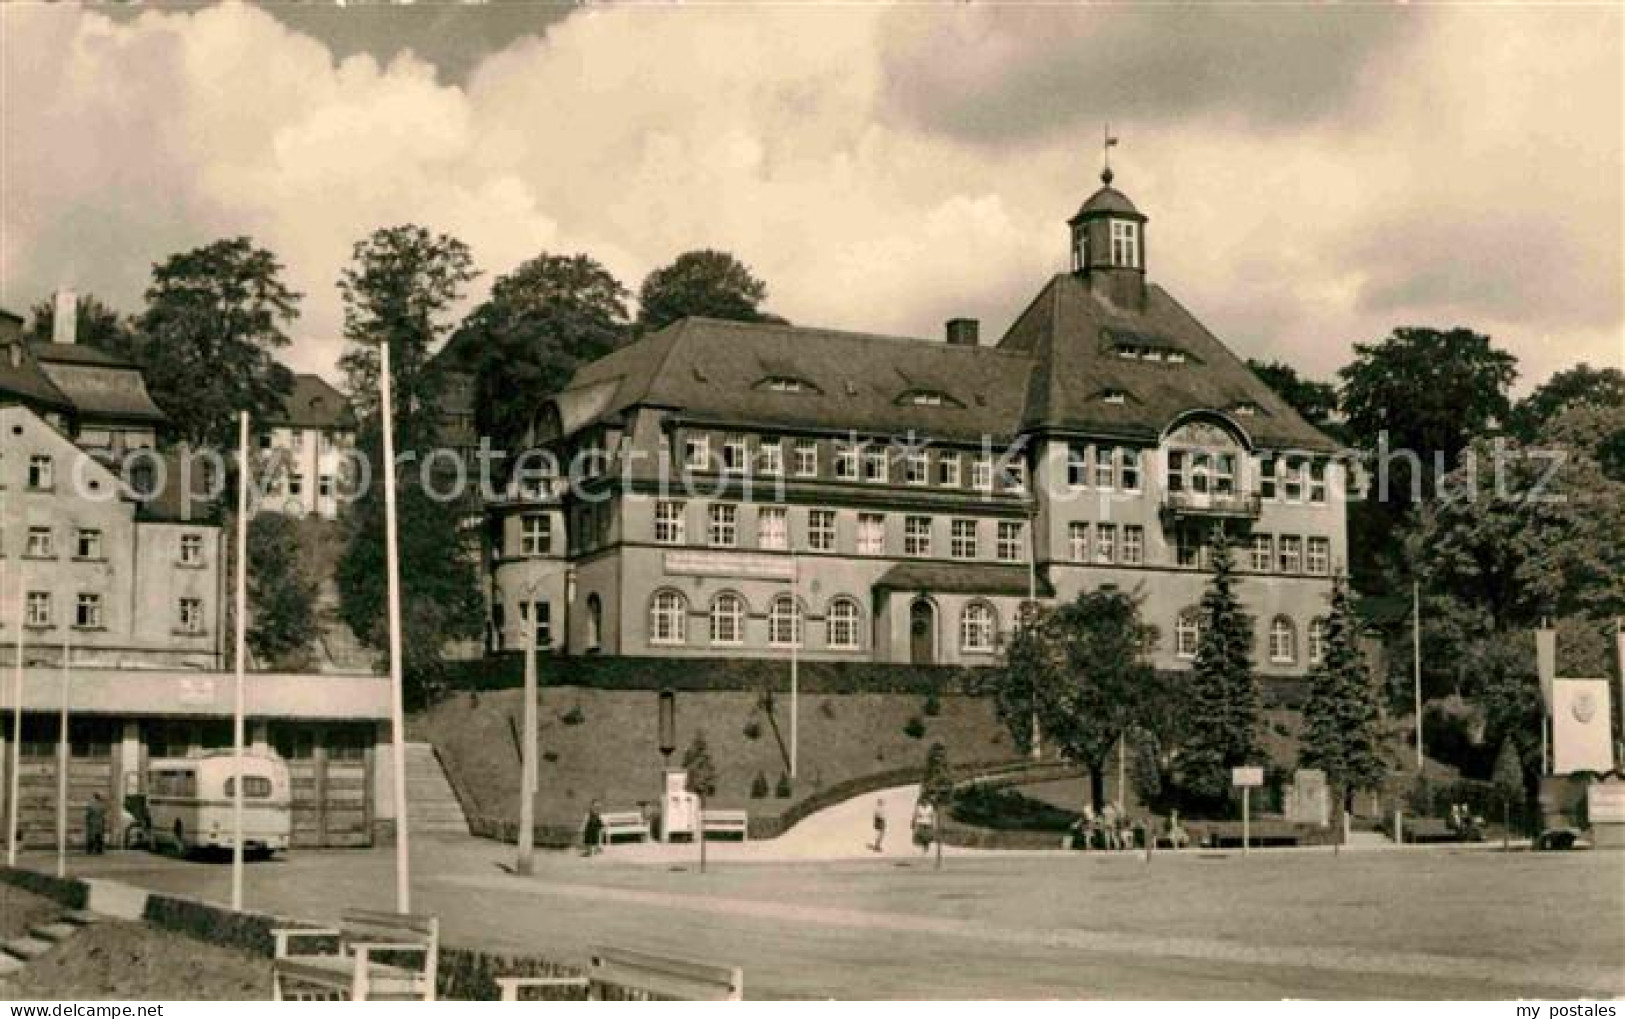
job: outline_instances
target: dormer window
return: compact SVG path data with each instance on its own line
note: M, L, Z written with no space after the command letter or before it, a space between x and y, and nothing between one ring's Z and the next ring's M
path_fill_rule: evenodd
M1255 417L1259 413L1259 409L1257 405L1252 403L1242 403L1232 407L1232 413L1239 417Z
M1101 400L1108 404L1122 405L1126 403L1127 399L1127 395L1126 391L1118 389L1108 389L1101 392Z
M953 407L962 406L959 402L941 391L927 390L912 390L901 395L897 402L901 405L907 405L927 407L937 407L948 406Z
M760 388L764 388L770 391L788 393L814 393L819 392L816 386L806 380L790 376L769 376L758 384Z
M1188 359L1186 354L1181 351L1171 350L1166 353L1166 360L1168 363L1175 364L1185 363Z
M1130 220L1112 219L1110 223L1111 251L1112 266L1135 268L1140 268L1140 258L1138 224Z

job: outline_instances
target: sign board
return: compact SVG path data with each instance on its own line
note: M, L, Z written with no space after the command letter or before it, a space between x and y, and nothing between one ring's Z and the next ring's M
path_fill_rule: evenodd
M1614 779L1591 784L1587 790L1587 818L1592 825L1603 824L1625 824L1625 781Z
M795 563L790 557L754 554L726 553L684 550L666 552L664 559L664 570L669 575L775 580L789 582L795 577Z
M1232 769L1232 782L1233 786L1242 788L1259 787L1264 783L1263 767L1253 766L1251 767L1236 767Z
M1553 774L1563 775L1581 771L1607 772L1612 769L1610 684L1604 679L1576 679L1556 678L1553 684L1552 718L1553 740Z

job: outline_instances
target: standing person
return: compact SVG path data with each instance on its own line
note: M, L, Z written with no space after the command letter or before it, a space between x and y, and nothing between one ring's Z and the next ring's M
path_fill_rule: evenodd
M912 824L914 842L921 849L922 853L928 852L935 838L936 812L932 804L923 800L917 803Z
M85 814L86 842L86 855L101 855L105 851L106 806L100 793L94 793L91 800L87 805Z
M585 844L583 855L590 857L600 852L601 848L600 844L603 830L603 824L598 802L595 798L589 805L583 833L583 840Z
M883 798L877 798L875 805L873 819L873 826L875 833L875 839L870 848L876 853L883 852L883 843L886 830L886 824L885 803Z
M1097 829L1096 815L1091 804L1085 803L1078 822L1082 838L1082 844L1080 848L1087 849L1095 849L1095 840Z
M1108 801L1101 811L1101 823L1103 831L1105 848L1111 850L1120 849L1120 844L1118 832L1118 812L1115 803Z

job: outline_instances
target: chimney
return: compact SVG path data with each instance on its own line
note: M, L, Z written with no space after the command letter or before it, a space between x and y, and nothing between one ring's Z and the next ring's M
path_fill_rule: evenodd
M75 292L68 288L62 288L57 290L54 296L53 325L52 342L59 344L72 345L76 342L77 312L77 300Z
M953 318L946 321L946 341L949 345L974 347L979 345L979 320L971 318Z

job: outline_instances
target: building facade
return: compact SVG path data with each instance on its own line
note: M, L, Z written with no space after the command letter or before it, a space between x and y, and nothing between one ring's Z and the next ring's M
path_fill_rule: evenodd
M1068 225L1072 270L1050 279L997 344L982 345L974 320L950 320L944 342L768 324L686 319L583 367L537 419L533 448L488 516L490 649L540 646L571 654L785 657L949 665L992 664L1026 599L1057 600L1109 585L1141 594L1145 619L1159 628L1158 667L1187 668L1199 636L1198 606L1217 532L1232 542L1245 578L1239 589L1256 621L1262 675L1302 676L1314 658L1333 575L1346 566L1343 471L1333 443L1301 418L1164 289L1146 280L1146 220L1106 175Z
M315 516L330 520L336 519L344 502L353 494L348 472L356 436L356 420L349 400L326 381L314 374L295 374L293 386L278 416L258 430L257 440L263 462L270 468L260 508L297 516Z

